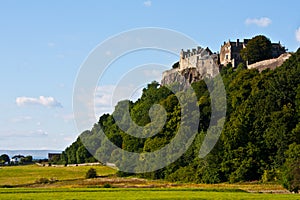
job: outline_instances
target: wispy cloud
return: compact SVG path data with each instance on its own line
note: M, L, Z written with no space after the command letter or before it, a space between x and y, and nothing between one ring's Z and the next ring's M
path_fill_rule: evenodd
M48 132L41 129L37 129L39 130L32 131L31 130L29 135L32 136L48 136Z
M44 130L40 129L36 129L38 130L27 130L23 131L19 130L12 130L0 131L0 134L1 138L7 138L9 139L14 138L31 137L41 137L48 136L48 132Z
M49 47L54 47L56 44L52 42L48 42L47 45Z
M19 116L21 117L16 117L11 119L12 122L16 123L28 121L33 119L32 118L31 116Z
M57 101L57 100L52 97L50 97L40 96L39 98L25 97L17 97L16 100L16 104L19 106L36 105L38 105L48 107L62 107L61 103Z
M153 6L152 5L152 1L148 0L146 1L144 1L144 6L149 7Z
M64 121L64 122L68 122L74 120L74 114L72 113L70 114L66 114L62 115L62 117Z
M269 26L272 22L273 21L269 18L265 17L260 17L262 18L248 18L245 20L245 24L248 25L252 25L252 24L256 25L260 27L265 27Z
M64 59L66 56L63 54L58 54L57 53L56 58L60 59Z
M295 33L296 39L299 43L300 41L300 26L296 31Z

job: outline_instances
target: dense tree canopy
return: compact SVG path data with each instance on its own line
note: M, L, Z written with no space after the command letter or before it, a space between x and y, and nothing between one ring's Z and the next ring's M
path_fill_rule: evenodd
M272 45L270 40L264 36L262 35L258 35L249 40L245 48L241 50L241 55L243 60L246 61L250 64L260 61L272 58Z
M11 162L10 161L10 159L8 155L6 154L2 154L0 157L0 164L7 163Z
M21 158L21 163L25 164L30 163L32 163L33 159L33 157L29 155L23 158Z
M189 149L175 162L164 168L150 173L140 174L139 176L151 178L163 178L173 181L214 183L226 181L233 182L259 180L266 181L283 180L285 187L296 192L299 182L300 108L300 49L281 66L273 70L266 70L260 73L254 69L250 70L241 68L235 71L230 67L224 67L221 72L227 93L227 114L225 124L220 138L212 151L204 158L200 159L198 155L203 139L206 135L211 116L210 95L204 81L194 82L193 86L197 96L200 112L198 133ZM101 116L98 123L94 125L91 131L85 131L81 136L88 137L95 148L95 152L87 152L81 142L80 138L64 151L61 162L70 163L79 163L93 160L91 153L100 153L102 141L98 141L96 138L100 128L104 131L107 137L119 147L131 152L152 152L168 144L175 135L179 127L181 119L181 106L176 96L165 87L159 87L158 83L153 82L144 89L141 98L135 102L129 102L130 114L133 120L141 126L147 126L150 121L149 110L153 104L159 104L163 106L168 114L165 125L159 133L152 137L141 139L127 134L131 129L130 125L121 130L114 120L113 115L121 113L123 102L118 103L112 116L108 114ZM112 160L108 157L104 157L110 162L118 164L118 159ZM120 122L126 124L126 118ZM112 154L118 154L115 150Z

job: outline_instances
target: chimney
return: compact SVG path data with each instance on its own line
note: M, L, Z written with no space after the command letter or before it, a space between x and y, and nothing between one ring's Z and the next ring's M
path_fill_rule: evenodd
M198 54L201 50L201 47L199 46L197 46L197 48Z
M239 46L239 39L237 39L236 46Z

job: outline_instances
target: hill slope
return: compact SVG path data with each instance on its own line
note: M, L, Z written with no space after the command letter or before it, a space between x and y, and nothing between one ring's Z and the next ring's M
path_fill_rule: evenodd
M289 173L289 163L299 162L300 132L300 49L294 54L279 67L274 70L266 70L261 73L255 69L239 69L235 71L231 68L223 68L221 72L227 93L227 114L224 128L221 137L211 153L203 159L198 158L198 154L209 124L211 111L210 106L210 96L204 81L194 82L193 87L197 94L200 112L200 119L198 132L191 146L177 161L162 169L149 173L139 175L143 177L167 179L173 181L188 181L210 183L214 183L228 181L233 182L259 180L267 181L279 179L285 173ZM174 94L165 87L159 87L158 83L153 82L144 89L141 98L135 102L129 102L130 113L133 120L140 126L145 126L151 122L148 113L151 106L156 103L163 105L167 113L167 117L165 125L157 135L142 139L126 134L132 127L128 126L123 132L116 123L112 115L107 114L100 117L99 122L89 131L85 131L81 136L90 138L95 144L94 154L101 157L98 153L101 152L101 142L96 139L98 132L102 129L108 138L118 147L131 152L152 152L166 145L176 135L181 118L181 112L178 100ZM76 163L93 161L91 154L87 151L79 139L64 151L61 162ZM124 100L116 106L114 114L122 113ZM109 156L103 159L118 164L118 160L110 160ZM289 175L290 180L294 177Z

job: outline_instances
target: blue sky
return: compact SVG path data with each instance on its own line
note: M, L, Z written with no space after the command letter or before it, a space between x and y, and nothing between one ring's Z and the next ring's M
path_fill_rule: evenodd
M0 122L0 149L64 149L74 141L79 134L73 120L72 100L73 86L80 67L89 54L97 45L113 35L132 29L144 27L158 27L170 29L186 34L195 40L203 47L207 46L216 53L224 41L248 38L262 33L275 42L281 41L290 51L294 51L300 46L300 17L299 12L300 2L296 0L292 1L226 1L222 0L210 1L160 1L156 0L108 1L6 1L2 0L0 4L0 64L1 70L0 77L1 81ZM108 101L110 93L122 72L118 69L126 63L126 71L132 66L144 63L155 62L170 66L179 58L162 53L148 51L135 54L114 63L115 67L110 71L111 75L102 82L99 86L100 95L97 101L99 109L98 114L111 111Z

